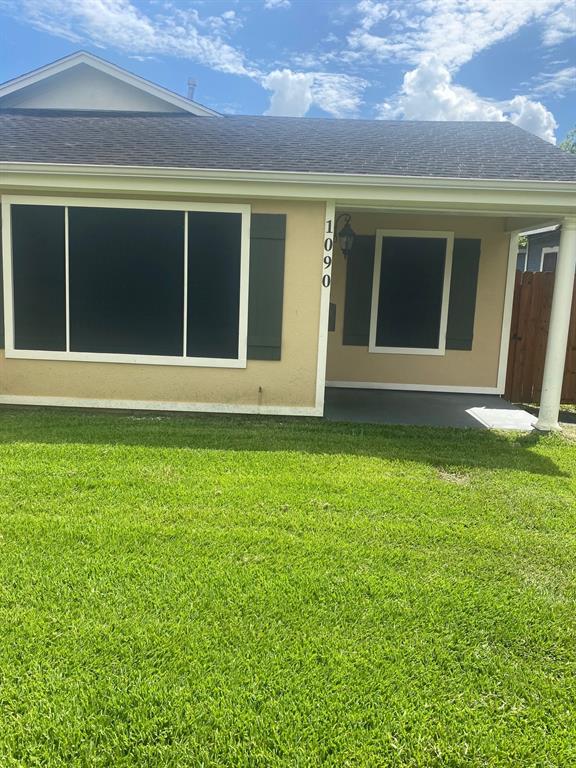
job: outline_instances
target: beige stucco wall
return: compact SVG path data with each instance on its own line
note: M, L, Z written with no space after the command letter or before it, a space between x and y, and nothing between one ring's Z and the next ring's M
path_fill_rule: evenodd
M325 205L319 202L280 202L252 201L252 213L287 213L283 325L282 357L280 361L248 361L246 369L232 369L105 363L7 359L0 352L0 395L31 396L107 400L158 401L180 403L197 403L313 407L315 402Z
M495 218L398 215L354 213L352 223L354 229L358 234L371 235L378 229L454 230L455 237L481 238L481 249L473 345L472 351L446 351L445 356L369 353L367 348L342 345L346 264L342 255L336 248L330 300L337 304L336 331L329 333L327 368L327 381L450 386L461 387L496 387L497 381L509 246L509 235L504 230L504 220Z

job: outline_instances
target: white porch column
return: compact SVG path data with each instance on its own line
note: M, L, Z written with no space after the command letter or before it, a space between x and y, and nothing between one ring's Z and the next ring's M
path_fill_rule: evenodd
M536 429L543 431L551 431L559 428L558 420L567 347L576 265L576 217L563 220L556 270L549 330L546 352L541 401Z

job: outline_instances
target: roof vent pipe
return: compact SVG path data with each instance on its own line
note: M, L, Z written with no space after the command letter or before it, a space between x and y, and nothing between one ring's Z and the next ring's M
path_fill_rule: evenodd
M189 78L187 82L187 97L189 100L193 100L195 91L197 85L197 81L193 78Z

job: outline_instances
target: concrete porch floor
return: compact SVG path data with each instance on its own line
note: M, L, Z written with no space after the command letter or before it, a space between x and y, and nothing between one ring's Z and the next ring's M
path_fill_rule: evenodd
M497 429L531 431L536 421L536 416L495 395L462 394L359 389L327 388L325 395L325 419L333 421L346 421L364 423L452 427L464 427L480 429Z

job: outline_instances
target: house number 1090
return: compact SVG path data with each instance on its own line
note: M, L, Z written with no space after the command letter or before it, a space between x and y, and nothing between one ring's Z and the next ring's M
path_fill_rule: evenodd
M333 223L332 219L327 220L326 235L324 242L324 256L323 258L324 270L329 270L331 266L332 262L333 238L333 231L332 229ZM322 284L326 289L331 285L331 277L329 272L323 274L322 279Z

